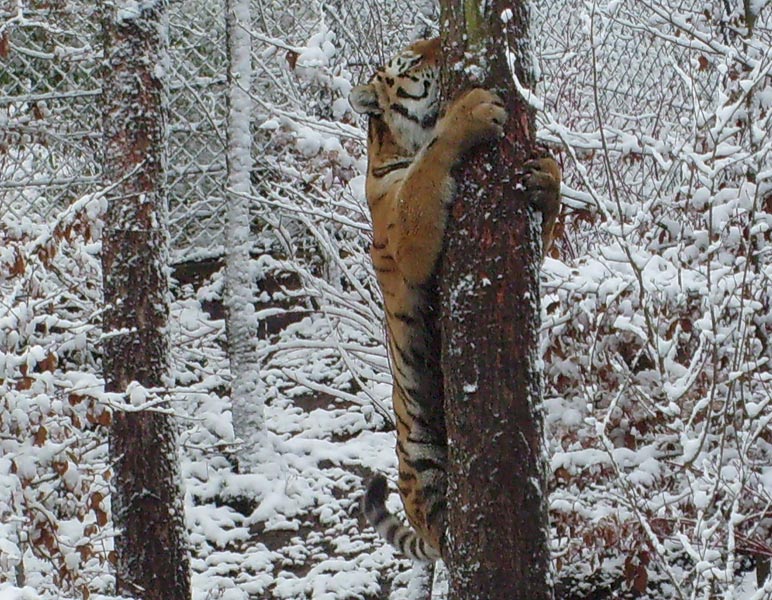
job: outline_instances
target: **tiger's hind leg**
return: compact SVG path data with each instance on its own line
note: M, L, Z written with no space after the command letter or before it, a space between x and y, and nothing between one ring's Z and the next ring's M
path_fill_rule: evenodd
M561 204L560 197L561 173L558 164L551 156L547 155L539 158L527 161L524 166L524 184L528 193L530 202L542 213L542 232L543 256L545 256L551 247L554 240L554 231Z

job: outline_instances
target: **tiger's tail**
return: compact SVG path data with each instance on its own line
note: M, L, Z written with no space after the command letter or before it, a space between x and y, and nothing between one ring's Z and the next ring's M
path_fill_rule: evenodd
M362 509L368 521L379 534L392 546L407 557L415 560L432 562L442 557L439 552L422 538L412 529L406 526L395 516L388 511L385 504L387 496L387 479L381 475L377 475L370 481L362 502Z

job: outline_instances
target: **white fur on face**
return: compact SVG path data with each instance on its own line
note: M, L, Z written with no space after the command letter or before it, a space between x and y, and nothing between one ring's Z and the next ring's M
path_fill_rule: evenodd
M439 110L439 78L437 70L434 66L423 63L421 55L408 51L396 57L374 76L372 83L376 89L385 120L398 144L413 155L431 139Z

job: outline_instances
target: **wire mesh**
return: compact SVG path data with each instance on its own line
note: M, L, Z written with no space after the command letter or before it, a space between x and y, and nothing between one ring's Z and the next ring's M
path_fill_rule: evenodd
M0 7L0 216L6 230L24 218L46 221L84 195L100 187L100 4L81 0L15 0ZM187 0L169 5L168 174L171 249L174 262L222 254L223 206L225 174L225 128L227 80L224 3ZM289 64L290 54L322 28L332 32L356 79L366 78L375 66L409 38L430 33L431 1L424 7L405 2L337 3L298 5L289 2L253 2L254 30L254 74L252 86L257 125L268 116L266 107L325 118L330 103L322 87L302 86ZM402 28L406 13L420 16L412 30ZM276 53L287 54L287 61L276 60ZM256 163L260 160L261 145L256 144Z
M101 115L100 108L100 15L96 3L79 0L64 0L52 2L17 2L4 6L0 15L0 58L3 64L0 74L0 218L7 235L23 218L46 222L84 195L100 188ZM193 0L170 5L170 40L168 174L171 237L174 260L183 260L190 255L216 251L221 245L222 216L220 211L225 168L224 156L225 70L224 14L222 4Z
M93 43L98 25L93 6L85 2L54 2L18 3L6 5L0 13L0 57L4 66L0 71L0 214L4 221L28 218L46 219L72 202L97 184L99 176L98 54Z

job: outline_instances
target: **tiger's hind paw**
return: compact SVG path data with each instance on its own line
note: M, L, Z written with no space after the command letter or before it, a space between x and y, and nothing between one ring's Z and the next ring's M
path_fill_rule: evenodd
M557 215L560 208L560 188L561 178L559 166L551 156L530 160L524 164L524 172L523 183L527 191L531 202L548 217Z

